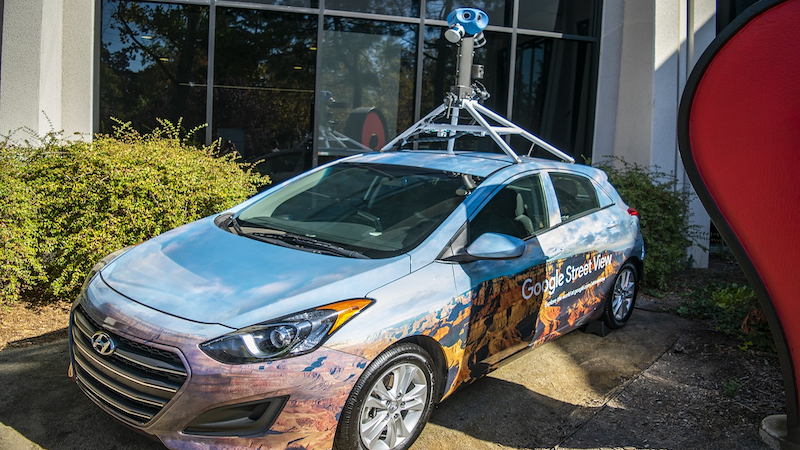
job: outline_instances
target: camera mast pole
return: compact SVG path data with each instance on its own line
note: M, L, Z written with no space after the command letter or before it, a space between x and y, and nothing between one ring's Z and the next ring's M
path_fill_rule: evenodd
M448 153L455 154L455 139L466 134L481 137L488 136L509 156L518 164L522 160L502 136L518 134L530 142L528 153L529 157L537 145L563 161L575 163L572 157L481 104L489 95L480 83L472 81L483 78L483 66L473 64L474 49L482 46L487 42L482 32L488 24L488 15L479 9L471 8L460 8L451 12L447 18L449 28L444 32L446 40L459 46L456 81L442 104L418 122L400 134L384 146L381 151L389 151L410 142L410 138L424 134L435 134L437 138L446 139ZM462 109L473 119L467 124L461 124L461 113ZM437 122L443 117L450 121ZM487 118L493 121L500 125L492 125Z

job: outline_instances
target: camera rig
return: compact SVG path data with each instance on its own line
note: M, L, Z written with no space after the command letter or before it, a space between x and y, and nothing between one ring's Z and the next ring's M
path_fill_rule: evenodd
M511 148L504 136L518 135L530 142L529 156L537 145L563 161L573 163L573 158L542 139L525 130L499 114L484 106L481 102L489 98L489 94L481 84L475 80L482 78L483 66L473 65L474 49L485 45L486 41L483 31L488 24L488 15L479 9L471 8L460 8L451 12L447 18L449 27L444 34L448 41L458 45L458 60L455 84L445 98L443 103L423 118L382 147L381 151L388 151L409 143L412 137L427 134L434 134L439 138L447 141L447 152L454 153L456 138L466 135L484 137L488 136L509 156L517 163L521 162L519 155ZM462 123L461 117L462 110L472 119L467 123Z

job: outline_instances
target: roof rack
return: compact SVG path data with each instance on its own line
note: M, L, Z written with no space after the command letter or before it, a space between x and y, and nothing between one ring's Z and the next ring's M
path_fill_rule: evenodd
M456 84L446 96L442 104L416 123L386 144L380 151L388 151L406 144L412 136L424 134L435 134L437 138L446 139L448 153L454 154L455 139L465 135L484 137L488 136L509 156L517 163L521 163L521 159L502 136L520 135L531 143L528 153L529 157L537 145L563 161L574 163L574 158L495 112L480 103L490 97L480 83L472 80L482 78L483 66L473 65L474 49L482 46L487 42L482 31L488 24L488 17L484 11L472 8L459 8L450 13L446 19L450 27L445 33L445 37L452 43L459 45ZM460 123L460 116L463 109L472 119L469 124ZM494 121L497 125L491 124L489 120Z

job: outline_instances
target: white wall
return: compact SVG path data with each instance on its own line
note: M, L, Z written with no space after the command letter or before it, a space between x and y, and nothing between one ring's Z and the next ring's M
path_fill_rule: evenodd
M681 181L686 189L691 190L679 154L677 139L677 116L681 95L691 67L716 35L715 24L716 0L638 0L634 1L606 0L603 7L603 18L598 85L598 102L595 126L593 160L602 161L612 156L669 174ZM707 248L711 221L696 196L689 208L693 213L691 222L704 237L699 243ZM689 252L695 267L708 267L708 253L694 245Z
M88 137L92 131L94 2L85 0L4 0L2 48L0 64L0 134L6 135L13 131L18 138L30 138L28 131L18 131L23 128L38 135L62 130L68 135L80 133Z
M62 122L60 128L69 133L78 132L90 137L93 127L94 114L95 56L95 2L88 0L63 0L64 7L63 16L62 67L61 77L62 91Z

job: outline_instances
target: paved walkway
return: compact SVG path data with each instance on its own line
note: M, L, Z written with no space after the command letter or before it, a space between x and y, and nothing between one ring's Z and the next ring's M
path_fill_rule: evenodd
M594 436L587 434L591 422L604 420L601 415L633 381L649 368L672 346L688 323L674 316L637 310L627 326L604 337L575 332L532 350L526 355L502 367L480 382L457 393L441 405L413 449L448 450L472 449L585 448L584 442L595 442ZM603 439L611 448L633 448L631 442Z
M754 424L736 425L725 431L724 441L708 442L701 436L685 436L687 432L696 433L692 423L662 426L668 422L650 418L660 408L659 391L683 389L686 396L700 395L691 386L671 383L662 376L669 373L671 347L693 323L668 314L637 310L628 326L605 337L575 332L531 351L469 387L461 390L440 405L412 450L527 449L626 449L665 448L677 450L686 448L766 449ZM67 377L67 344L64 338L52 342L21 348L10 348L0 352L0 450L65 450L108 449L164 450L161 445L118 424L92 404Z

